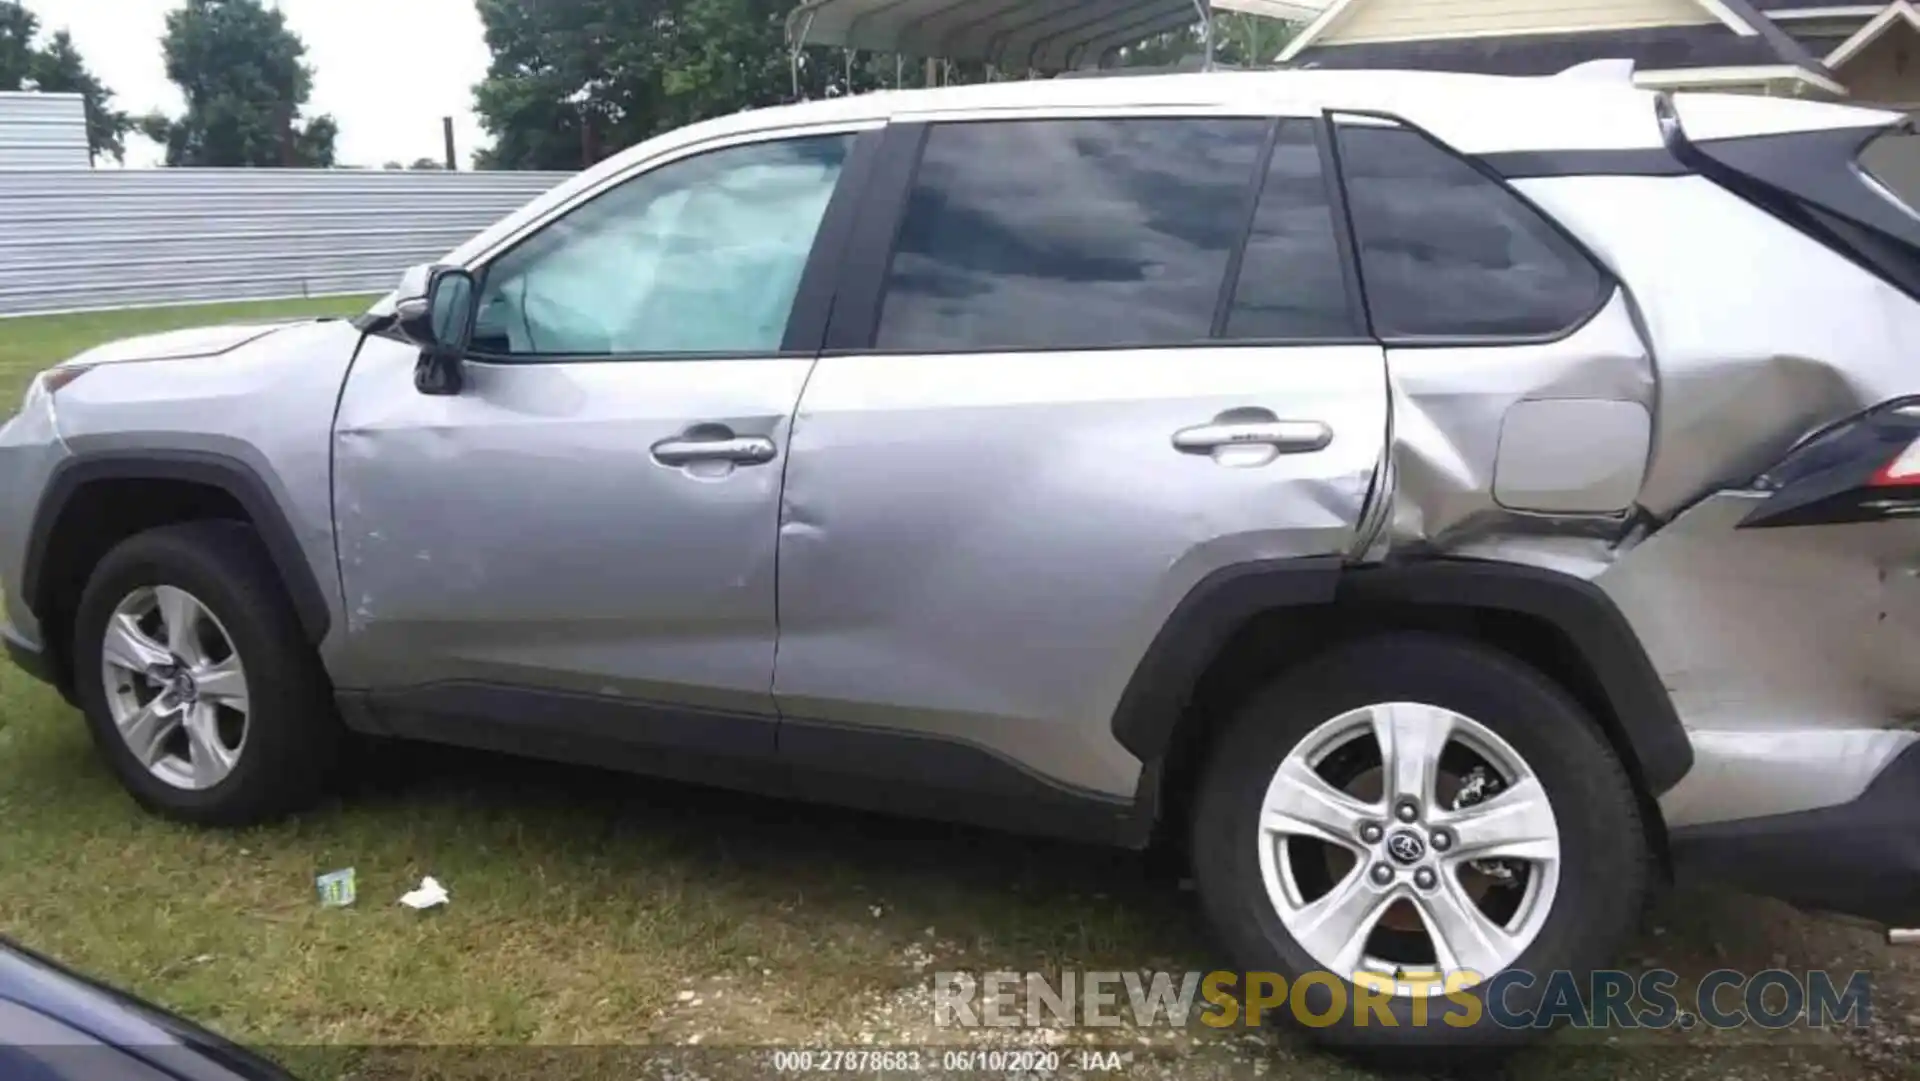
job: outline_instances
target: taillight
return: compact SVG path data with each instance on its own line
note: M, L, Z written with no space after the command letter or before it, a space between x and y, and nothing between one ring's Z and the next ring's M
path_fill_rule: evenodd
M1773 494L1742 521L1741 528L1855 523L1920 515L1920 398L1893 400L1829 427L1796 445L1779 463L1755 480L1753 487Z
M1920 484L1920 438L1910 443L1875 473L1869 483L1877 487L1901 487Z

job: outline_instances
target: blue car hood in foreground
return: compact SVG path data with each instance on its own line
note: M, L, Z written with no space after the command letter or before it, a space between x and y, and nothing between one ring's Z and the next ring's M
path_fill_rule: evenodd
M211 1032L126 993L93 981L0 937L0 1077L12 1081L295 1081L291 1076L267 1060Z

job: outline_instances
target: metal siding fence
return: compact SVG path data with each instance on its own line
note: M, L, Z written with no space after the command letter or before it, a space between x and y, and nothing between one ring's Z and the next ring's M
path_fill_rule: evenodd
M23 92L0 92L0 169L89 168L91 163L84 98L77 94L46 94Z
M166 304L386 292L406 267L438 258L487 226L567 178L562 173L244 169L0 170L0 316Z

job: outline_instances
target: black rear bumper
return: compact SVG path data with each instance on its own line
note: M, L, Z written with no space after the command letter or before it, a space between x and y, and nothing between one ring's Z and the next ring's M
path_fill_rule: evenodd
M1801 812L1674 829L1669 839L1675 866L1682 874L1697 874L1755 894L1776 897L1803 908L1847 914L1898 927L1920 927L1920 744L1914 744L1893 759L1858 798L1845 804Z

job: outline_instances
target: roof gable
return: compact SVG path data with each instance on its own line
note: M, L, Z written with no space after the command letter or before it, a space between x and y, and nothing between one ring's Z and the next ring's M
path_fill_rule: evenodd
M1824 60L1829 67L1838 67L1846 64L1891 30L1901 25L1920 32L1920 11L1908 0L1895 0L1883 9L1880 14L1866 23L1853 35L1837 46Z

